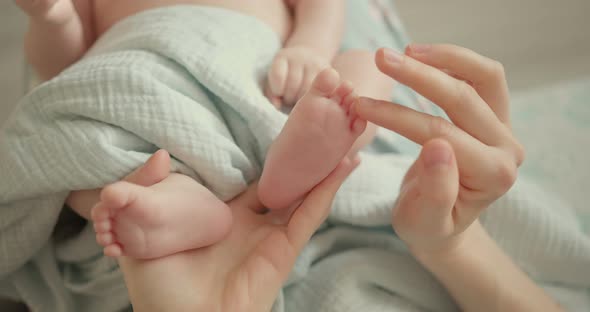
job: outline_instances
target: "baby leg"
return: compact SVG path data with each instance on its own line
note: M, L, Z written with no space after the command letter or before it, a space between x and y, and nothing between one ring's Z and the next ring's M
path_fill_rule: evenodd
M115 257L123 255L140 259L152 259L213 244L223 238L231 228L232 216L228 206L191 178L180 174L171 174L160 182L148 187L124 182L118 182L104 188L101 193L100 202L91 210L97 236L97 241L104 246L106 255ZM147 162L146 166L164 166L153 162ZM146 172L156 172L147 168L141 168ZM169 162L169 157L161 160ZM168 163L163 167L169 167Z
M25 40L25 50L28 61L33 67L42 80L47 80L54 77L67 67L81 58L89 46L93 36L90 23L91 19L90 15L91 5L90 0L15 0L16 4L29 16L29 28Z
M375 56L374 52L362 50L349 50L336 56L333 61L332 65L339 73L343 79L351 82L355 89L355 92L361 96L366 96L381 100L391 100L391 96L395 83L395 81L378 70L374 60ZM361 149L372 141L376 132L376 127L373 123L368 123L367 128L361 136L356 141L350 150L349 155L354 155Z
M353 105L357 98L350 83L341 81L339 74L334 69L327 69L318 74L307 93L298 101L290 115L288 120L281 132L269 149L261 178L259 182L258 194L262 203L269 208L274 209L286 208L304 195L333 171L347 154L356 140L364 132L366 125L366 121L358 119L355 115L350 113Z

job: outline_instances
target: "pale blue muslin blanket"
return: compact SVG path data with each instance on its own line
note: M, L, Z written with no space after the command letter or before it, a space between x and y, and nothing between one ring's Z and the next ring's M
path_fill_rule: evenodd
M33 311L118 311L129 307L122 277L114 261L102 257L90 226L63 242L50 239L68 190L97 188L119 179L140 165L158 148L165 148L174 156L174 170L191 176L224 199L234 197L259 175L267 148L287 118L269 104L260 89L269 64L280 45L278 38L266 25L253 18L221 9L189 6L181 6L148 11L126 19L104 35L83 60L55 79L42 85L23 99L0 136L0 294L26 301ZM416 147L391 134L382 133L368 152L362 153L363 163L347 181L337 196L329 221L313 238L299 259L286 286L275 304L274 311L451 311L456 309L450 298L435 280L415 262L389 228L390 212L402 178L415 155ZM518 263L565 304L588 304L590 240L566 205L531 186L521 183L487 212L482 221L491 234ZM412 101L412 96L400 91L400 100ZM349 1L357 6L364 1Z

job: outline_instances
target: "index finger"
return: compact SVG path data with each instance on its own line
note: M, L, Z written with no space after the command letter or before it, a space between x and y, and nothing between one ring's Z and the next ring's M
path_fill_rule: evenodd
M448 70L462 78L472 82L473 86L483 99L491 108L502 122L509 126L510 125L509 114L509 96L508 87L505 76L504 69L501 63L483 56L471 50L458 46L447 44L428 44L424 45L420 44L412 44L405 49L409 55L422 62L440 69Z
M457 126L487 145L501 145L510 134L492 110L483 100L471 86L450 76L438 69L390 49L380 49L376 55L376 64L382 72L411 88L442 108Z

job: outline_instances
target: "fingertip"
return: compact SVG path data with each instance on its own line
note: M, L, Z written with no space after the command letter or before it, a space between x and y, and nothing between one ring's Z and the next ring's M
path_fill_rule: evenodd
M419 187L424 195L423 200L425 206L440 207L444 207L440 213L449 213L458 194L459 188L459 176L453 149L451 145L446 140L438 138L428 141L424 146L420 156L420 160L423 164L423 168L418 174Z
M395 74L395 70L402 65L405 60L405 58L403 54L393 49L384 47L379 49L376 53L375 58L375 62L379 70L385 74L391 77Z
M426 169L429 170L437 168L450 167L452 166L454 158L454 151L450 143L445 140L440 138L435 139L431 140L424 144L422 154L423 154L422 158Z
M377 116L378 114L377 110L380 104L380 101L372 98L364 97L359 97L353 104L351 109L351 113L361 118L366 120L373 121L374 120L373 116Z
M160 149L152 156L152 160L153 158L155 162L161 161L159 162L169 162L170 158L170 155L168 151L164 149Z

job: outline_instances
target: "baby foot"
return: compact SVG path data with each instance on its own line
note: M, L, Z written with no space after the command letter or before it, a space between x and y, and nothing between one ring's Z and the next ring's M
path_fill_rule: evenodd
M205 188L189 177L178 174L168 175L170 159L166 152L166 157L156 154L140 169L134 175L134 180L157 181L159 177L165 177L162 181L147 187L127 182L119 182L105 187L101 193L101 200L92 210L97 242L103 246L105 255L113 257L126 256L141 259L152 259L191 249L207 246L221 240L230 229L232 217L228 207Z
M40 19L47 22L56 23L63 23L69 21L76 13L72 0L15 0L15 3L29 16L34 19Z
M287 122L279 135L270 147L260 181L258 190L260 201L269 208L279 209L287 207L303 196L332 172L347 154L355 141L365 130L367 122L358 118L351 107L358 99L350 83L341 81L337 72L331 68L321 72L314 80L309 91L298 102L291 113Z

